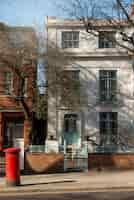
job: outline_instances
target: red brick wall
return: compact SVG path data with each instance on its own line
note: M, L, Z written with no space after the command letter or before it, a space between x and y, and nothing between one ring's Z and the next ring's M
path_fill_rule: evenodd
M64 164L64 158L63 154L44 153L32 153L26 152L25 155L25 171L28 173L48 173L59 172L63 172Z
M125 169L134 169L134 154L130 153L131 154L105 154L107 153L103 154L99 154L95 153L93 154L89 154L88 157L88 166L89 170L93 168L97 168L99 169L104 168L108 168Z
M0 70L0 107L2 107L4 109L9 109L7 110L14 109L20 109L20 105L19 104L13 97L14 94L15 95L17 96L18 92L19 77L14 73L13 72L13 95L5 95L4 94L4 85L3 72L10 71L12 72L10 68L6 67L1 67ZM33 106L32 105L33 93L33 84L36 79L36 71L35 67L28 66L24 66L23 65L22 70L27 77L28 81L27 88L27 96L26 100L29 107ZM3 90L3 95L2 93Z
M23 110L18 101L15 100L14 96L18 96L19 80L19 78L10 68L6 67L0 67L0 108L2 108L2 113L0 113L0 149L2 149L4 141L3 139L4 127L5 122L13 120L16 118L20 118L24 117L24 115ZM33 85L36 80L36 70L35 66L25 66L21 67L21 69L24 73L27 78L27 96L25 99L25 100L27 104L30 109L32 108L34 91ZM8 72L11 71L13 74L13 93L10 95L5 95L4 92L5 88L4 87L4 77L3 79L4 72ZM28 127L25 120L24 127L24 142L26 146L28 142ZM12 113L11 111L12 109Z

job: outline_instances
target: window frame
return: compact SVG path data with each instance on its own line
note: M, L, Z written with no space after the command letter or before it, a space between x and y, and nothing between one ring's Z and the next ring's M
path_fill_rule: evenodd
M111 48L115 48L116 46L115 41L114 37L115 39L115 33L116 35L115 31L100 31L99 33L98 44L98 48L101 49L106 48L110 49ZM109 35L111 34L113 40L110 40L110 36Z
M61 36L61 43L62 49L75 48L79 48L79 31L62 31ZM75 35L76 34L77 34L76 38L78 39L74 39Z
M113 145L114 147L116 146L117 148L118 140L118 112L100 112L99 115L99 124L100 140L100 147L104 148L105 150L105 147L108 147L112 149ZM104 118L101 116L103 115L107 116Z
M28 77L25 77L24 80L23 95L25 98L28 96Z
M117 70L99 70L99 98L100 102L116 102L117 98ZM113 76L112 74L113 72Z
M10 95L8 96L12 95L13 85L13 73L10 71L5 71L3 72L4 80L4 95ZM10 74L10 80L7 80L7 74ZM6 88L7 87L9 88Z
M69 93L68 97L70 102L70 91L71 93L75 91L75 92L74 96L75 95L72 101L74 101L74 100L76 96L77 101L76 105L77 104L79 103L80 105L80 70L76 70L72 69L69 70L63 70L61 73L62 77L63 76L65 75L65 79L64 77L60 78L62 79L62 82L60 94L60 98L61 104L62 104L66 107L64 104L65 102L65 104L68 103L64 100L66 99L65 94L68 93ZM72 83L71 84L67 84L68 81L72 81ZM75 93L79 90L79 94ZM69 79L68 77L69 75Z
M14 122L11 121L7 121L5 124L5 128L4 141L4 145L3 143L4 148L12 147L14 138L16 138L18 137L13 137L15 136L14 133L14 128L18 127L22 127L23 128L22 132L22 136L20 137L17 138L23 138L25 136L23 135L24 129L24 120L22 119L17 119L19 120L14 119Z

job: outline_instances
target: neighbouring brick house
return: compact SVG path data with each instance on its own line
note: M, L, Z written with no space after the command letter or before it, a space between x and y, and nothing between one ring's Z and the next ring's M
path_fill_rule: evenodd
M28 143L28 123L24 116L24 112L17 99L19 91L20 83L19 77L16 74L9 66L0 61L0 150L9 147L21 147L21 168L24 169L24 149ZM30 27L10 27L5 25L1 23L0 26L0 45L1 43L0 51L5 51L5 56L7 52L10 44L14 48L20 48L26 44L30 48L35 48L37 44L36 36L34 30ZM26 103L31 111L32 115L33 100L34 94L33 84L34 86L36 79L36 62L28 59L24 60L24 61L22 66L17 66L24 72L25 76L25 80L24 95Z
M111 42L108 38L114 38L116 35L111 26L102 20L98 20L96 25L100 30L97 38L92 34L86 33L83 24L78 20L61 19L54 17L47 17L46 20L47 44L51 43L57 47L60 51L65 53L68 60L69 57L72 63L62 66L62 70L67 74L68 73L76 80L80 82L80 107L73 107L73 111L61 103L62 96L65 98L70 94L64 93L63 88L58 90L57 94L49 92L49 79L48 82L48 134L46 142L50 151L60 152L62 146L65 151L65 143L66 145L66 150L71 149L72 157L77 153L83 153L84 149L88 151L89 157L89 168L92 167L111 166L115 165L118 167L134 168L134 144L133 140L134 134L134 82L133 64L130 56L126 50L116 45L112 39ZM127 32L133 33L133 28L123 25ZM85 161L88 162L88 157ZM54 83L53 86L56 90Z

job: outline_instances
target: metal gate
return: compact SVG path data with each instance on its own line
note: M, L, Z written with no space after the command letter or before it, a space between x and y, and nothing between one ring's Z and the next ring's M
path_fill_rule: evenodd
M78 147L71 145L70 147L68 144L68 147L64 141L64 148L63 146L64 150L64 171L84 171L88 170L88 152L87 147L88 146L84 145L80 148L76 148Z

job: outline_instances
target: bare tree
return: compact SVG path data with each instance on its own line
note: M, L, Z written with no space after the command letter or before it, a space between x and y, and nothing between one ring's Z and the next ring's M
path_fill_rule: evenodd
M73 64L74 63L73 59L68 56L66 52L63 52L60 48L56 47L56 45L50 41L49 42L47 48L47 54L45 55L46 61L47 59L46 70L46 79L48 80L47 85L47 86L49 89L49 93L56 95L57 101L61 102L60 103L61 108L62 106L72 110L77 108L78 109L80 105L79 93L80 91L80 84L79 80L74 79L74 78L72 75L73 69L76 69L74 68L70 68L72 69L68 70L68 66Z
M105 34L106 27L116 33L114 38L110 36L112 35L107 35L107 40L108 40L115 43L115 45L121 47L121 50L124 50L126 55L130 56L130 61L131 59L134 64L134 8L134 2L130 0L127 1L123 0L110 0L112 1L106 0L99 1L97 0L70 0L66 2L62 2L59 4L62 10L69 15L70 19L74 20L78 23L84 28L86 33L87 33L85 37L87 37L87 34L92 35L96 37L98 37L101 31L101 35ZM121 134L120 134L118 140L119 138L120 145L124 148L128 145L129 147L130 143L133 147L133 142L132 135L130 134L125 134L127 135L123 134L126 133L128 129L127 125L126 127L124 127ZM122 96L123 97L124 97L128 99L134 100L133 98L127 96L127 98L124 93L122 95L121 93L117 95L120 96L120 100L119 104L124 104ZM129 113L125 113L127 119L128 116L129 118ZM93 109L93 105L91 105L91 110ZM95 142L93 141L91 137L91 142ZM97 142L96 145L98 145Z
M73 19L77 19L85 28L85 31L90 34L96 35L98 38L98 34L100 31L100 27L105 27L103 26L111 27L113 31L117 32L117 37L114 38L114 42L121 47L125 49L130 53L133 54L134 52L134 35L132 31L126 32L126 28L130 28L133 29L134 25L134 2L130 0L127 1L123 0L110 0L112 1L106 0L101 1L97 0L82 0L84 1L76 0L69 0L68 2L60 3L61 8ZM112 37L107 39L112 40Z
M29 130L29 134L32 138L32 119L32 109L33 109L31 104L33 101L36 88L36 79L37 55L38 57L37 50L37 41L34 30L31 28L23 28L19 27L17 28L9 27L3 24L0 24L0 57L1 69L6 67L8 70L12 72L14 78L15 76L16 78L15 87L14 91L12 91L11 95L12 97L16 102L20 108L22 108L24 113L24 117L28 122ZM26 91L25 89L26 79L30 78L31 82L28 86L28 93L31 95L26 98Z

